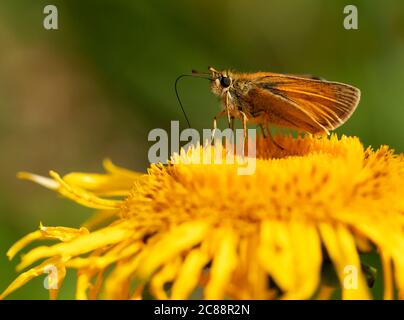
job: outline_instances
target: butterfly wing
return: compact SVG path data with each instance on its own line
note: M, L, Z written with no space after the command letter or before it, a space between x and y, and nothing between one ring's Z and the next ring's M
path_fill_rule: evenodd
M269 74L260 75L250 83L254 84L248 92L248 96L252 107L252 115L254 118L254 113L259 114L265 114L267 118L265 121L278 125L312 133L327 133L343 124L351 115L359 103L360 97L360 90L354 87L342 83L292 76L288 76L280 74L268 73Z

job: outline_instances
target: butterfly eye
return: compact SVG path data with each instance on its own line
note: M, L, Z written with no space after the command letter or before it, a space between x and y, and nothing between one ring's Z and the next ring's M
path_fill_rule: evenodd
M220 82L221 86L227 88L225 87L229 87L231 83L231 81L229 77L223 76L222 78L221 76Z

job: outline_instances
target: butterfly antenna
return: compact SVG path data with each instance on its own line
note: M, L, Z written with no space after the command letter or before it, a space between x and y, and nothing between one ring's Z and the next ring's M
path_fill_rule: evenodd
M184 74L177 77L177 79L175 81L175 90L176 96L182 111L187 122L189 128L191 128L190 122L188 118L184 108L183 107L180 97L179 97L177 85L179 80L184 77L189 77L200 78L204 79L211 80L211 78L200 75L194 74Z

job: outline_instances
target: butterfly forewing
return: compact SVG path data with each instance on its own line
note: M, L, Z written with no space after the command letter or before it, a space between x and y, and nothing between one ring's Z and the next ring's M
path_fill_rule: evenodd
M274 124L288 127L313 133L320 133L335 129L341 125L348 119L355 109L358 104L360 97L360 93L359 89L345 84L307 78L269 73L268 74L259 76L254 82L254 87L249 91L249 96L255 109L264 111L268 117L267 121Z

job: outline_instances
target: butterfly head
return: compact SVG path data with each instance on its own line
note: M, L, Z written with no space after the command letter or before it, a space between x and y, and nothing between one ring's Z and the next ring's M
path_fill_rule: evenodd
M218 96L222 96L226 93L228 92L229 88L231 88L233 84L233 79L231 73L228 71L218 71L212 67L209 67L209 71L211 75L211 89L214 94Z

